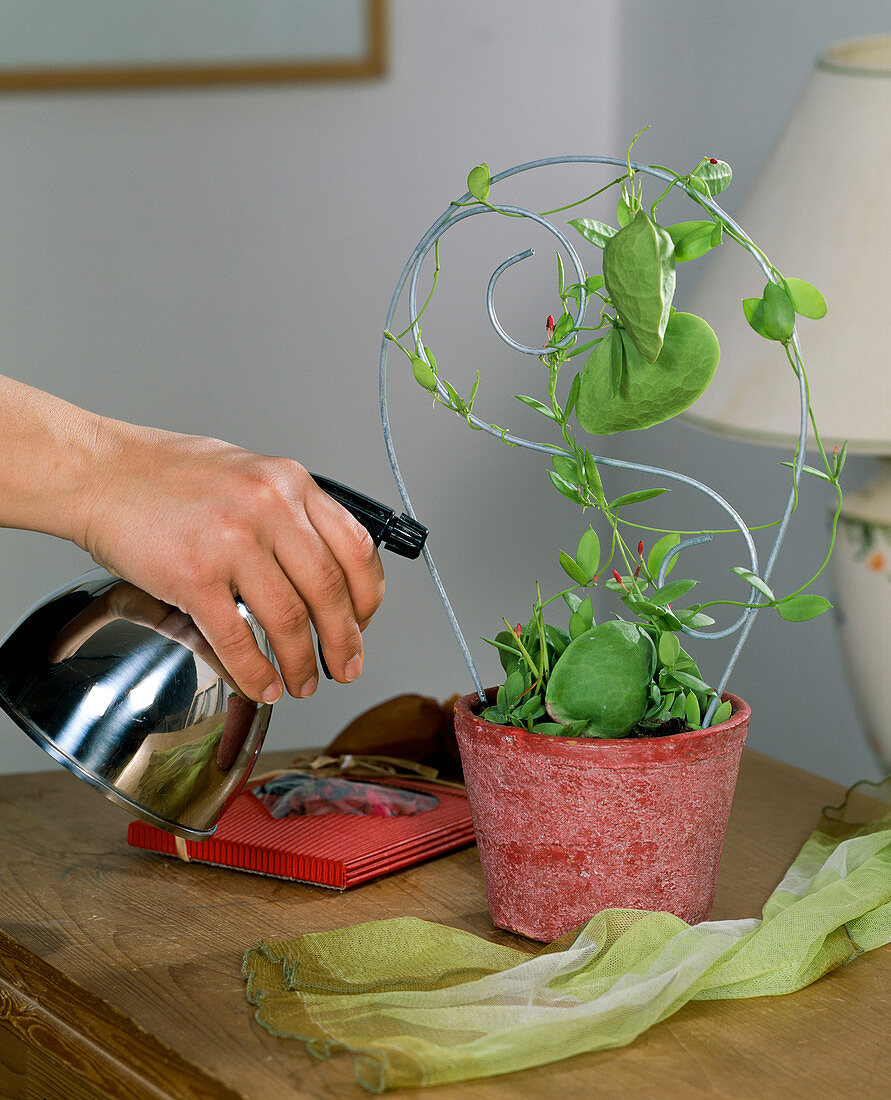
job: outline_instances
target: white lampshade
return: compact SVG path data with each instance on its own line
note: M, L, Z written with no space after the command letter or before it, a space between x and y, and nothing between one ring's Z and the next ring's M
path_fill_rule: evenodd
M804 278L822 290L830 309L820 321L799 320L799 330L816 419L827 449L846 439L852 452L891 455L891 153L891 35L837 44L822 55L777 145L739 213L738 222L784 275ZM686 416L701 426L754 442L791 444L798 434L797 383L779 345L756 336L746 323L739 300L760 295L765 281L750 256L727 242L720 250L691 307L716 328L723 355L713 385Z

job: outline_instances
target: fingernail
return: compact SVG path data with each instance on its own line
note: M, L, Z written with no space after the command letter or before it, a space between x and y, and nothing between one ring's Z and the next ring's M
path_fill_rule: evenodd
M318 677L313 677L305 682L300 690L299 697L304 698L311 696L315 691L318 685Z
M358 678L361 673L363 661L361 654L356 654L346 665L344 669L344 676L347 681L351 682Z
M278 683L272 683L262 692L262 698L265 703L272 704L276 703L281 699L283 692L281 685Z

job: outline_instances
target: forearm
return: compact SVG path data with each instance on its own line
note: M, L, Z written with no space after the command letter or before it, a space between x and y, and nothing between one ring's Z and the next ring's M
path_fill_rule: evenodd
M97 465L101 460L102 418L46 393L0 375L0 444L4 458L0 464L0 526L40 531L83 544L88 501Z

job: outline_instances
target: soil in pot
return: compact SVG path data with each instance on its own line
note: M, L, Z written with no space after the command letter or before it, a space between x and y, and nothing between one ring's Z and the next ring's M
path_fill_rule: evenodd
M496 926L549 942L606 908L632 908L672 912L692 924L706 919L712 907L720 857L750 715L749 705L734 695L724 695L734 706L730 719L716 727L653 738L601 739L553 737L486 722L475 713L480 701L473 694L457 701L455 726L484 876L490 913Z

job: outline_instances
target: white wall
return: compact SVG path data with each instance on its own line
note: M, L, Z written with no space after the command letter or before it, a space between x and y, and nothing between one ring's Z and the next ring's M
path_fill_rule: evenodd
M2 370L105 413L179 430L211 433L256 449L285 454L396 504L375 411L379 336L392 287L412 246L451 198L463 191L467 170L483 158L496 170L530 158L568 152L622 153L627 136L649 122L654 126L638 148L642 159L685 166L713 150L733 163L737 180L726 204L732 210L766 155L820 48L839 38L883 29L886 0L752 2L616 0L489 1L392 0L390 74L380 83L8 97L0 100L0 330L3 334ZM395 432L413 499L486 679L495 680L497 663L476 638L495 631L502 615L525 617L535 579L554 589L554 544L570 545L579 521L548 486L540 462L470 433L405 383L394 395ZM761 618L732 685L754 705L753 745L846 783L874 772L840 673L829 621L792 631ZM442 698L470 684L422 565L387 556L389 596L368 634L366 672L355 686L322 685L314 700L277 706L269 738L273 748L325 743L357 712L399 691L420 691ZM498 262L530 241L475 219L444 244L443 284L427 334L439 356L468 378L477 364L494 367L506 394L505 370L517 371L480 316L485 279ZM773 472L776 457L670 427L621 445L631 457L708 472L750 514L760 512L762 475L739 470L754 461ZM89 564L78 551L44 536L0 531L0 623L8 623L56 582ZM531 272L510 273L522 296L504 302L504 320L518 336L534 341L550 305L551 247L542 240ZM0 770L46 768L47 759L4 717ZM536 419L511 410L509 398L481 400L492 419L531 431ZM789 559L823 534L820 501L790 541ZM517 193L534 205L544 183L524 179ZM585 191L581 172L566 182L566 201ZM851 472L863 478L870 464L862 459Z
M107 414L173 429L217 435L253 449L289 455L395 505L398 501L386 459L376 407L379 337L392 289L414 243L452 198L462 195L468 170L484 158L495 168L580 147L615 149L618 30L614 0L562 0L560 18L584 25L599 45L595 64L586 37L547 32L555 16L531 1L397 0L391 4L390 74L381 81L346 84L5 96L0 101L0 370ZM476 530L489 512L502 513L513 483L515 458L491 440L487 446L442 411L435 417L413 381L397 387L394 426L419 514L432 527L431 541L472 640L497 628L501 614L520 615L529 602L528 539L510 548L496 529ZM387 556L389 597L367 635L366 672L355 686L323 683L313 700L278 704L268 739L272 748L325 744L358 712L399 692L416 691L444 698L471 685L423 565ZM3 530L0 534L0 624L8 624L58 582L91 564L79 550L44 536ZM475 360L468 316L481 314L485 282L502 251L474 283L444 280L438 349L457 363ZM505 531L529 529L527 515L559 516L571 533L577 518L560 506L542 473L523 492L522 507L495 523ZM0 770L47 768L47 758L3 715L0 725ZM549 539L532 556L544 571L555 553ZM469 455L494 456L484 475L470 470ZM519 611L510 593L514 578L523 585ZM546 304L529 338L537 338L551 305ZM501 354L497 340L488 335L487 353ZM491 679L498 662L482 654ZM540 264L550 286L553 264Z

